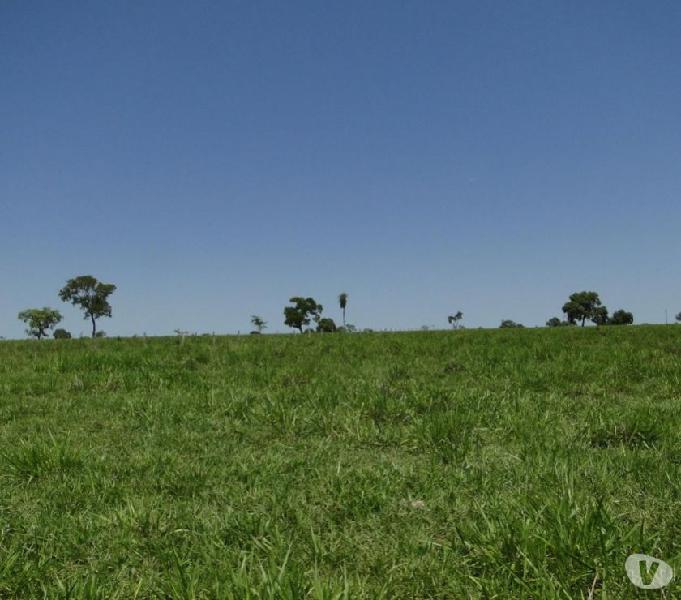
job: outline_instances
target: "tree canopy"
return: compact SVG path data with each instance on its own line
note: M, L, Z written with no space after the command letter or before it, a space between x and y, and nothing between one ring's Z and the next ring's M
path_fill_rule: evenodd
M337 326L332 318L321 318L317 325L317 331L320 332L331 333L337 331Z
M28 336L36 337L39 341L47 334L47 330L51 330L57 324L62 320L62 316L57 310L45 307L41 309L37 308L27 309L18 313L18 318L24 322L27 326L26 332Z
M626 325L633 324L634 320L633 314L628 311L620 309L614 312L612 316L609 320L609 324L616 325Z
M596 323L603 319L603 310L606 308L601 309L602 304L597 292L591 291L584 291L571 294L568 301L563 306L562 311L566 314L568 322L572 324L580 322L583 328L587 320L591 320Z
M112 313L112 308L108 301L108 297L117 289L115 285L100 282L94 277L90 275L84 275L73 278L67 281L66 285L60 290L59 296L62 301L67 302L79 307L83 310L85 319L90 319L92 324L92 338L97 337L96 320L102 317L111 317Z
M293 297L288 300L294 306L286 306L284 309L285 325L292 328L297 329L302 333L304 327L308 327L313 319L317 324L321 317L323 306L310 297Z

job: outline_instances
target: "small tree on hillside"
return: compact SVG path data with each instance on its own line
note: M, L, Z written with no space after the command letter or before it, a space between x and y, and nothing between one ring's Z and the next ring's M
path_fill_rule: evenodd
M83 310L85 319L90 319L92 326L92 338L97 337L96 320L102 317L111 317L112 313L112 309L108 301L108 297L116 290L116 286L112 284L107 284L100 282L95 277L88 275L71 278L60 291L59 296L63 302L71 302L74 306L78 306Z
M24 322L27 326L26 332L28 336L36 337L39 341L47 334L47 330L51 330L57 324L62 320L62 316L57 310L47 307L40 309L36 308L23 310L18 314L18 318Z
M568 322L572 324L580 322L583 328L587 320L591 320L595 322L602 318L602 309L597 311L602 305L598 293L591 291L583 291L571 294L568 301L563 306L562 311L566 314Z
M461 327L460 322L461 321L463 317L463 313L459 310L455 315L449 315L448 318L448 322L452 327L452 329L457 329Z
M252 315L251 320L252 325L254 326L259 334L261 334L264 329L267 328L267 322L263 320L260 316L254 315Z
M53 335L54 339L71 339L72 335L70 332L62 328L55 329Z
M609 320L609 324L614 325L626 325L633 324L634 320L633 313L621 309L614 312L612 316Z
M337 327L333 319L329 318L321 318L318 323L317 330L318 332L327 333L337 332Z
M297 329L302 333L304 327L308 327L313 319L317 324L321 318L321 314L323 310L323 306L310 297L306 298L300 297L293 297L288 301L294 304L294 306L286 306L284 309L285 325L292 328Z

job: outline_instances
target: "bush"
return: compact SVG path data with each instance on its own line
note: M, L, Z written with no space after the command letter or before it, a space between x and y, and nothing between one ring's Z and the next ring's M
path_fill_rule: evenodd
M59 328L54 331L53 335L54 339L71 339L72 335L70 332L62 328Z
M612 325L626 325L633 324L634 320L633 314L630 312L621 309L614 312L608 323Z
M337 327L333 319L329 318L323 318L318 321L317 332L325 332L329 333L337 331Z
M524 328L524 325L517 323L512 320L508 319L502 320L502 321L500 325L500 328Z

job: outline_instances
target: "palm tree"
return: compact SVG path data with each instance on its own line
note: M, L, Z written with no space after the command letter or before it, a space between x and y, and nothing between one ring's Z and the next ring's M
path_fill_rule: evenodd
M339 305L342 311L343 326L345 327L346 323L346 310L347 302L349 297L347 293L343 292L343 293L339 294Z

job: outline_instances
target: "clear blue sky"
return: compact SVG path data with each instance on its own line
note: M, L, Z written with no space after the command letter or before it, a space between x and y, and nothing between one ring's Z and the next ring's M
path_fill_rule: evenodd
M596 289L610 309L632 309L638 322L660 322L681 309L681 2L544 2L351 2L60 1L6 0L0 4L0 336L21 337L24 329L15 314L25 307L51 305L64 311L66 327L76 334L89 329L76 310L59 302L56 292L69 276L88 273L120 286L113 300L114 318L100 323L109 334L169 334L174 329L223 332L248 331L250 314L262 314L273 331L283 331L282 307L291 295L313 295L338 320L337 293L350 293L348 320L363 328L446 327L446 315L461 309L468 327L494 326L507 317L534 326L557 314L570 291Z

